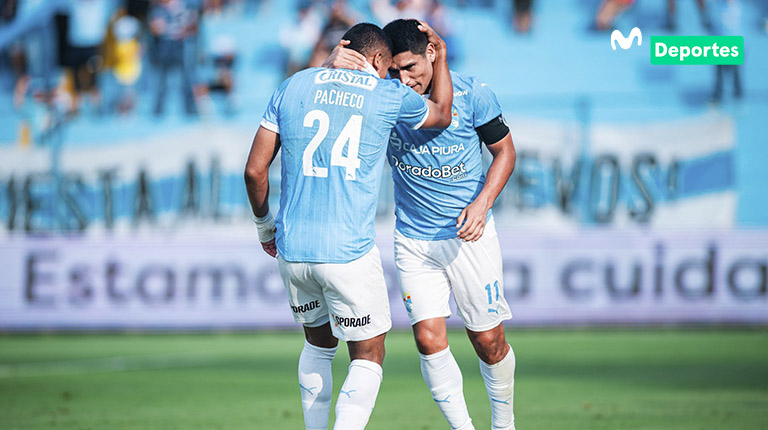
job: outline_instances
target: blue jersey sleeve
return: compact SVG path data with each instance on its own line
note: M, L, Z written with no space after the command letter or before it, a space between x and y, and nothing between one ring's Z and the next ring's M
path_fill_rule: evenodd
M429 111L427 101L420 95L410 88L398 82L398 88L402 101L398 117L398 122L404 124L413 129L419 129L427 119Z
M279 118L278 114L280 105L284 94L290 80L289 78L282 83L278 89L276 89L272 95L266 110L260 124L264 128L279 134Z
M503 113L501 107L493 91L485 84L475 79L473 82L472 98L473 116L473 127L476 128L486 124Z

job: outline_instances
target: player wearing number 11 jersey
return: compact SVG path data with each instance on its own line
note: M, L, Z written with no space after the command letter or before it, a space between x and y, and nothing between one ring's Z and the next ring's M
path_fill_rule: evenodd
M414 130L396 126L391 138L388 157L392 166L396 207L395 258L401 288L420 354L422 375L436 403L453 430L474 430L463 396L461 372L448 347L445 318L450 316L449 295L453 293L457 309L478 356L480 368L490 401L493 430L514 430L513 397L515 358L511 347L506 342L502 321L512 316L504 296L501 252L490 208L514 169L515 149L508 128L501 116L501 108L490 88L473 77L452 73L453 90L452 125L443 131ZM389 74L420 93L427 94L434 89L433 48L412 20L395 20L383 28L393 43L393 59ZM482 147L483 143L493 156L487 175L482 166Z
M436 69L433 96L429 101L398 81L384 80L391 61L391 42L381 29L371 24L357 24L343 37L351 42L349 47L366 57L366 71L314 68L297 73L284 82L273 95L253 143L246 168L246 184L262 244L266 252L277 257L280 271L296 321L304 326L306 341L299 362L299 384L306 429L327 429L331 401L331 363L339 339L347 341L352 361L336 405L336 430L362 430L370 417L381 381L385 334L391 326L387 291L378 250L374 244L374 221L382 168L390 134L396 123L412 129L437 127L444 128L450 124L451 82L444 52ZM282 175L280 205L276 222L272 223L267 202L269 165L280 147ZM435 44L445 44L426 25L421 28Z

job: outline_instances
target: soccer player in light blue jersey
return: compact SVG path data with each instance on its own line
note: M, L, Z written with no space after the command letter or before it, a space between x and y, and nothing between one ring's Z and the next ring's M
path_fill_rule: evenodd
M452 87L445 57L445 43L425 24L421 29L438 48L433 96L428 101L398 81L384 80L391 61L391 42L379 27L371 24L357 24L343 37L351 42L348 47L364 56L363 71L315 68L295 73L274 92L253 143L245 171L246 185L263 248L270 255L276 257L295 320L304 326L306 341L299 360L299 382L306 429L327 429L332 395L331 364L339 338L347 342L351 360L347 376L337 400L335 430L363 430L369 419L381 384L385 334L391 326L387 292L378 250L374 244L374 222L382 167L390 134L397 123L411 129L449 127ZM280 207L275 221L268 212L269 165L282 147Z
M515 355L505 338L502 321L512 316L504 296L501 252L490 209L512 173L515 162L515 149L496 96L485 84L473 77L451 72L453 87L452 124L445 130L413 130L397 125L391 136L387 155L393 172L396 209L395 257L403 299L410 318L421 360L422 375L443 415L453 430L474 429L463 395L461 372L448 346L445 319L450 316L449 295L453 292L457 309L477 354L490 401L493 430L514 430L513 397ZM422 95L435 92L436 49L418 29L415 20L395 20L383 28L393 43L393 59L389 74ZM338 47L327 62L336 66L359 67L360 59L352 51ZM494 157L486 175L482 163L482 144Z

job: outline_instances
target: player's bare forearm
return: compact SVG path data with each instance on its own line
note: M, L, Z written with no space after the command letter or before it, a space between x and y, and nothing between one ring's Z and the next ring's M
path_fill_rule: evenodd
M433 64L433 75L431 85L431 89L430 100L434 103L438 117L435 123L426 128L445 128L449 126L451 122L451 111L453 96L453 86L447 62L447 51L445 43L429 25L424 22L420 22L419 29L427 35L428 41L435 46L436 54Z
M489 168L484 186L476 198L462 211L457 220L458 237L466 241L476 241L483 235L488 211L492 208L494 202L506 184L514 169L516 158L516 153L511 136L508 132L507 135L498 142L487 146L493 157L493 160Z
M516 161L516 151L510 133L506 133L508 134L498 142L487 146L493 157L492 161L486 176L486 181L484 186L477 198L486 203L489 210L494 202L507 183L514 169Z
M246 187L253 214L257 217L265 217L269 211L268 199L269 191L269 186L268 179L264 180L257 177L251 177L246 174L245 179Z
M269 167L279 148L279 135L262 127L260 127L254 139L246 165L244 177L247 191L253 214L258 217L265 217L269 211L268 199L269 193Z
M274 236L274 221L269 212L268 198L269 194L269 168L280 147L279 134L260 126L254 139L247 161L244 175L246 188L253 213L258 219L255 220L259 233L259 240L264 251L273 258L277 255L277 251Z

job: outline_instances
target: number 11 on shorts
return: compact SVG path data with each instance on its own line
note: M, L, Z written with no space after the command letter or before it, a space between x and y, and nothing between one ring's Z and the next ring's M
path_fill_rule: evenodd
M485 288L488 295L488 303L490 307L494 301L497 303L500 297L499 284L498 280L494 282L493 286L495 289L495 301L492 293L492 289L491 284L486 284ZM498 305L496 309L490 308L488 310L489 313L498 313Z

